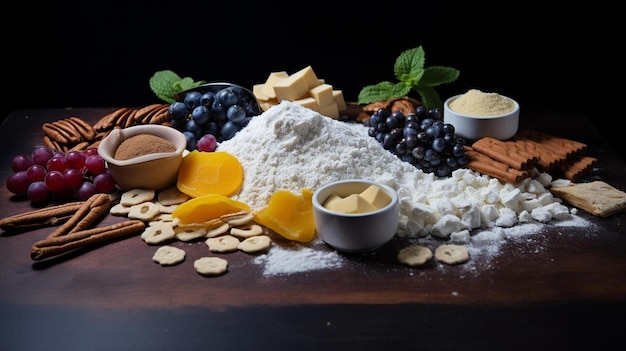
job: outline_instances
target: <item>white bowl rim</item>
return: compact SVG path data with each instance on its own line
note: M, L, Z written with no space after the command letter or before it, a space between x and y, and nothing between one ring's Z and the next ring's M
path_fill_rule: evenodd
M366 179L343 179L345 180L334 181L326 184L317 189L313 195L313 206L324 213L341 217L352 218L365 217L377 214L388 210L399 203L399 197L396 190L387 185L377 181ZM375 185L379 187L391 197L391 201L385 207L372 211L361 213L344 213L328 210L319 202L318 198L320 193L332 187L346 183L361 183Z
M114 129L103 139L98 147L98 153L108 164L116 166L125 166L134 165L156 160L164 159L181 156L186 147L186 139L184 134L172 127L158 124L148 124L144 125L139 125L123 128L118 128ZM103 150L107 143L113 143L112 138L118 136L124 140L130 137L140 134L152 134L164 138L167 132L176 137L172 141L176 147L176 150L172 152L152 153L125 160L120 160L116 159Z
M458 112L454 110L449 107L449 103L465 94L459 94L448 98L444 103L444 113L449 112L455 115L462 117L481 120L484 119L486 120L491 119L505 118L513 116L519 113L520 107L518 102L514 99L504 95L500 95L500 96L509 100L513 102L514 106L513 110L503 114L495 115L471 115Z

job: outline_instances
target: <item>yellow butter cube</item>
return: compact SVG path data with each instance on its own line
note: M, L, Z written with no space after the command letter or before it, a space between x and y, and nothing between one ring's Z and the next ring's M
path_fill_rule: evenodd
M330 105L335 102L334 99L332 86L328 84L322 84L309 90L309 94L316 100L319 107L322 108Z
M376 185L370 185L367 189L360 193L360 196L376 208L383 208L388 205L391 201L391 197Z
M339 111L336 103L332 102L330 105L322 107L318 107L318 112L323 115L334 119L338 119L339 117Z
M296 103L302 106L310 109L314 111L318 111L318 104L316 100L312 97L303 97L305 98L298 99L293 102Z
M347 107L343 94L342 90L333 90L333 98L338 107L338 111L342 111L348 108Z
M377 209L374 206L358 194L352 194L339 200L332 201L329 209L336 212L351 214L371 212Z
M290 77L286 71L279 71L277 72L273 72L269 75L260 92L264 95L268 97L269 99L276 98L276 94L274 90L274 85L278 82L284 79Z

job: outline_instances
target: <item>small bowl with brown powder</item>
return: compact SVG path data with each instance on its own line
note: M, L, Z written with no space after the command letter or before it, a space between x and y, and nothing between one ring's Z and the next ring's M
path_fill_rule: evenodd
M464 94L454 96L446 100L444 104L444 123L450 124L454 126L456 135L464 138L471 142L475 141L484 137L491 137L500 140L505 140L511 138L518 132L520 108L518 103L514 100L508 97L492 92L488 93L475 89L470 89Z
M118 185L122 190L145 189L162 190L176 183L179 168L182 162L184 151L186 147L186 139L183 133L169 126L152 124L113 129L101 142L98 147L98 153L107 163L108 169Z

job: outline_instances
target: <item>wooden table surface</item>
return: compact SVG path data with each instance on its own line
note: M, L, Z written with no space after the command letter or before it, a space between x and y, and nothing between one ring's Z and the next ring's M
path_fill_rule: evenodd
M473 257L466 265L446 266L433 262L417 269L398 265L395 255L405 242L398 237L372 254L340 254L345 265L337 269L321 269L279 276L265 276L262 266L253 262L255 257L241 252L222 255L229 260L229 272L221 277L205 278L194 272L193 259L209 254L204 243L180 244L188 253L184 264L164 268L150 260L155 249L136 236L55 259L33 262L29 255L32 244L50 234L50 228L13 235L1 233L0 244L0 350L159 350L163 349L194 350L200 347L218 349L318 349L326 346L335 349L423 348L430 349L577 349L587 344L600 347L624 340L621 324L626 312L626 212L602 219L580 210L579 216L589 224L579 227L549 225L520 239L503 242L496 254ZM626 190L626 166L586 117L548 112L522 116L520 125L588 144L588 155L599 158L597 168L587 179L601 179L621 190ZM3 182L11 174L10 161L14 155L31 152L42 140L41 124L76 115L92 123L115 108L24 110L13 112L0 127L0 175ZM29 202L15 200L4 186L0 189L0 212L3 217L31 210ZM120 221L120 217L107 216L103 224ZM322 243L317 250L331 251Z

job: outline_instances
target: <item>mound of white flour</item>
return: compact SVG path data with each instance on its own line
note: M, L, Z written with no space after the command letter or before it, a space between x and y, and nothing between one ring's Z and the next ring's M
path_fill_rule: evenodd
M423 237L429 235L439 238L454 236L458 240L465 236L469 239L469 230L478 228L511 227L521 223L546 223L550 221L570 218L569 210L547 190L552 180L549 174L539 173L532 179L527 179L516 185L502 183L496 179L465 169L455 170L451 177L439 178L422 172L384 149L379 142L367 134L367 128L360 124L337 121L294 103L283 101L262 114L253 118L248 125L231 139L220 144L217 151L227 151L239 159L244 169L244 181L241 192L232 197L247 204L255 211L264 208L275 191L282 189L298 194L304 187L314 191L321 186L332 181L357 178L375 180L390 186L397 191L401 201L398 235L410 237Z

